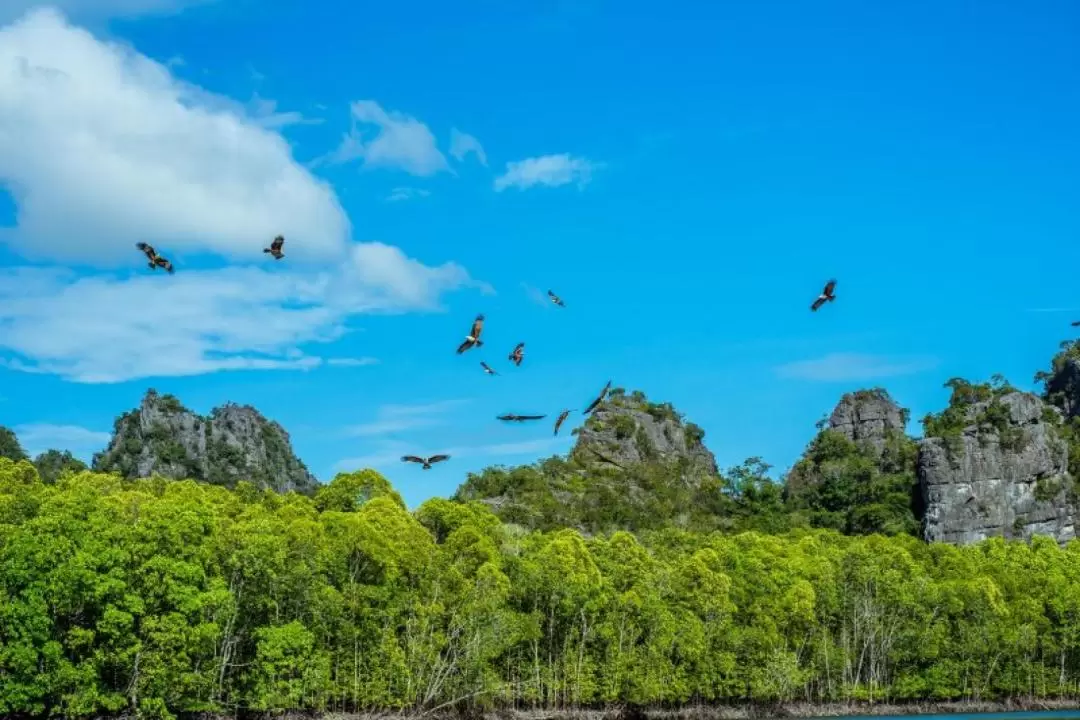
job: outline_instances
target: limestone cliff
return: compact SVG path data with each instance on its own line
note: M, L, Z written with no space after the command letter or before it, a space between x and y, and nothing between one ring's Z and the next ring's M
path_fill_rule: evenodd
M973 386L960 380L956 382L950 407L939 416L929 416L925 422L928 435L920 442L917 470L926 508L924 532L925 540L964 544L995 536L1030 538L1034 534L1050 535L1062 544L1073 538L1076 513L1072 497L1072 481L1069 472L1069 447L1060 430L1060 412L1033 395L1007 387Z
M138 408L119 417L115 423L113 437L106 450L95 455L92 465L96 471L117 472L126 477L147 477L153 475L179 479L189 478L232 487L239 480L248 480L261 487L284 492L290 491L311 492L317 481L292 451L288 434L280 425L267 419L252 407L229 404L213 409L209 417L203 417L187 409L174 397L149 390Z
M567 458L553 457L535 464L510 468L489 468L469 476L454 497L462 501L479 500L489 505L502 520L535 529L576 528L587 534L622 529L634 531L670 526L714 530L719 524L723 495L714 457L703 444L704 432L692 423L686 422L670 404L651 403L640 391L628 394L616 387L579 429L573 431L578 440Z
M897 404L881 387L844 394L827 421L828 428L839 433L861 447L872 449L875 454L880 455L889 440L899 434L904 434L908 418L908 412Z
M570 456L585 466L605 465L623 468L627 466L654 463L677 467L680 480L688 484L697 484L703 478L717 475L718 471L714 455L703 445L704 431L692 423L686 423L669 403L652 403L639 390L628 394L615 387L587 419L583 426L575 430L577 441Z

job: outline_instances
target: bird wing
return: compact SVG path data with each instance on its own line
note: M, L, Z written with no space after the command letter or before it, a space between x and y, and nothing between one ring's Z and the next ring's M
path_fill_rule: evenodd
M459 355L464 352L473 346L473 341L467 339L459 345L456 351Z
M401 460L405 462L411 462L423 464L426 463L424 459L420 457L412 455L406 455L402 456Z
M148 244L144 242L140 242L135 245L139 250L146 254L149 259L153 260L156 256L156 252L154 248Z
M486 362L481 361L480 364L484 370L490 374L494 374L494 371L488 366Z
M481 315L475 319L470 332L470 336L474 338L479 338L483 328L484 320L483 316Z
M523 351L525 344L524 342L519 342L515 347L513 352L514 354L518 354Z
M440 454L432 456L427 460L429 464L441 462L449 459L451 455L445 454Z
M836 279L832 279L824 286L823 294L828 297L833 295L833 292L837 283Z
M516 415L510 414L503 414L505 415L496 416L498 420L506 421L510 421L518 419Z
M1070 324L1075 327L1080 326L1080 321L1075 321Z
M546 414L544 415L528 415L516 416L517 420L525 421L530 420L538 420L546 418Z
M815 300L810 309L813 311L817 311L826 301L825 297L820 297Z
M603 401L611 387L612 381L609 380L599 395L587 408L584 412L586 414L590 413Z
M563 411L559 416L556 421L554 428L554 434L557 435L561 426L567 418L569 414L569 411Z
M174 268L173 264L169 261L165 260L162 266L169 274L174 274Z
M284 236L278 236L271 242L271 250L274 252L280 252L283 246L284 242Z

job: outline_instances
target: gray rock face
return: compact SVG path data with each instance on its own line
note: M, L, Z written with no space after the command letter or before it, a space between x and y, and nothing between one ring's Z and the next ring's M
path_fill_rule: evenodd
M656 462L667 464L681 463L683 481L693 483L703 477L718 475L718 470L714 456L702 443L704 432L693 423L685 423L669 404L649 403L641 393L626 395L616 391L600 404L583 426L577 432L579 438L571 455L581 462L627 467L631 465Z
M1029 538L1035 534L1052 536L1060 543L1065 543L1074 537L1075 508L1069 503L1068 446L1051 423L1046 422L1047 405L1031 393L1012 392L994 400L976 403L967 410L968 423L958 437L945 438L931 437L920 441L917 471L925 503L925 540L967 545L993 536ZM1000 403L1004 408L996 427L985 421L992 403Z
M288 434L279 424L268 420L252 407L229 404L214 409L209 417L202 417L186 409L172 395L161 396L150 389L138 408L117 418L113 437L107 449L94 457L94 469L103 472L117 472L126 477L148 477L154 475L177 479L190 478L232 487L240 480L248 480L261 487L283 492L291 491L308 492L314 489L317 481L292 451Z
M862 390L844 395L828 419L828 427L842 434L852 441L872 447L880 455L889 437L896 432L904 433L906 424L906 412L895 403L885 390L881 389Z

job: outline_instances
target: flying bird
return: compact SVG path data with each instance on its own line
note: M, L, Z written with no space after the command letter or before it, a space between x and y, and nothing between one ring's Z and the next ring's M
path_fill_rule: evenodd
M1076 327L1080 326L1080 321L1075 321L1070 324L1074 327Z
M811 311L816 311L824 304L835 300L834 290L837 282L834 278L826 284L822 292L814 302L811 307Z
M269 248L264 248L263 252L271 254L275 260L279 260L284 257L282 250L285 240L283 236L280 235L275 237Z
M427 458L411 455L406 455L401 458L403 462L411 462L421 464L423 470L427 470L431 468L432 464L448 460L451 456L444 454L437 454Z
M497 417L498 420L505 421L520 422L544 419L547 415L527 415L505 414Z
M548 290L547 293L552 302L556 305L560 307L565 307L565 304L561 298L555 294L550 290Z
M491 375L497 375L498 373L488 366L486 362L481 361L480 364L486 374Z
M484 344L480 339L484 324L484 314L478 314L475 319L469 334L457 349L458 354L463 353L473 347L479 347Z
M144 242L139 242L135 246L146 255L149 262L148 264L151 270L161 267L171 274L175 271L172 264L168 259L157 254L156 250L151 246Z
M555 423L554 428L554 435L557 436L559 432L561 426L569 416L571 410L567 409L560 413Z
M512 352L507 358L517 366L520 366L523 360L525 343L521 342L517 344Z
M609 380L602 391L596 399L592 401L586 409L585 409L583 414L589 414L603 401L611 387L612 381Z

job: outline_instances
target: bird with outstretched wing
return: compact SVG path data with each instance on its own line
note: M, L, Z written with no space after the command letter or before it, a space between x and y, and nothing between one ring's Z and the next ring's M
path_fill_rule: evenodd
M484 314L479 314L475 318L469 334L459 346L456 351L459 355L474 347L481 347L483 343L480 338L484 324Z
M565 307L564 301L552 291L548 289L547 293L551 301L557 306L561 307Z
M835 300L834 290L836 285L837 280L831 279L825 286L822 292L813 303L810 308L812 311L816 311L827 302L831 302Z
M498 373L491 368L486 362L482 361L481 360L480 364L486 374L491 375L497 375Z
M406 455L401 458L403 462L411 462L421 464L424 471L430 469L433 464L450 459L450 455L444 454L438 454L425 458L413 455Z
M283 236L279 235L274 238L269 248L263 248L263 252L271 254L275 260L281 260L284 256L282 250L285 240Z
M584 411L583 414L590 414L603 401L611 387L612 381L609 380L597 398L590 403Z
M532 421L544 419L547 415L527 415L506 414L497 416L498 420L510 422L519 422Z
M508 357L509 360L519 367L523 361L525 342L519 342Z
M558 416L554 426L554 435L557 436L559 432L561 426L565 421L569 415L572 411L569 409L562 411L559 416Z
M160 256L152 246L144 242L140 242L136 244L137 249L144 253L148 259L148 265L152 270L158 267L165 269L171 275L174 271L173 265L167 258Z

